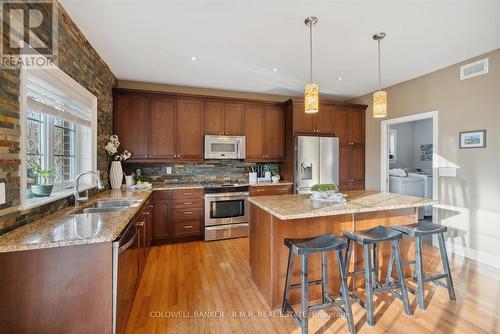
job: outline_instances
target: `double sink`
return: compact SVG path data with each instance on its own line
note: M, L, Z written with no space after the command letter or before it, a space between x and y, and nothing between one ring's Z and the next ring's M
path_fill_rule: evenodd
M100 200L91 205L73 212L71 214L79 214L100 213L122 211L132 206L137 201L133 200Z

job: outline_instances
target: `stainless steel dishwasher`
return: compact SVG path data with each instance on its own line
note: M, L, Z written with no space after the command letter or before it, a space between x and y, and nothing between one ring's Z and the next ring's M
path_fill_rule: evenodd
M135 222L131 222L122 234L113 243L113 333L123 333L125 328L128 316L134 300L135 293L139 278L139 250L138 229Z

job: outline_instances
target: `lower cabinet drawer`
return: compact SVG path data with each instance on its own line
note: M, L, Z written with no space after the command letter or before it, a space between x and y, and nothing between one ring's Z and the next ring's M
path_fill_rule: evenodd
M173 214L173 218L175 223L182 221L201 221L203 217L203 208L199 207L197 208L196 208L174 209Z
M194 199L186 198L184 199L175 199L172 201L172 205L174 209L182 209L199 208L203 208L204 204L203 199Z
M249 192L250 196L259 196L280 195L291 194L293 193L292 189L292 185L269 185L265 186L251 186Z
M194 236L201 235L202 229L202 225L201 221L185 221L181 222L175 222L174 227L175 225L174 237Z
M225 239L243 237L247 237L249 234L249 223L241 223L239 224L232 224L213 226L209 226L205 227L205 241Z

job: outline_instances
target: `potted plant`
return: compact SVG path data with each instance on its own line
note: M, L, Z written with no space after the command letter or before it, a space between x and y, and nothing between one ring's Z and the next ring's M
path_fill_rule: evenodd
M38 184L31 185L31 191L34 197L45 197L50 196L54 185L49 183L52 181L55 172L54 168L44 169L41 166L38 162L34 162L31 167L33 174L37 175Z
M265 178L268 179L270 179L275 183L279 182L280 178L278 165L274 164L268 164L264 165Z
M120 189L123 179L123 171L122 167L121 162L127 160L131 157L131 153L125 149L120 155L118 152L118 148L120 144L119 139L117 135L111 135L108 142L104 147L108 154L113 160L111 164L110 173L109 173L111 188L114 189Z

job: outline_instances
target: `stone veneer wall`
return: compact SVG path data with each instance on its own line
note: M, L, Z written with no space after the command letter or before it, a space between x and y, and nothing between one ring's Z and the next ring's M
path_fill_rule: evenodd
M248 163L235 160L207 160L202 163L192 164L142 164L128 163L124 165L124 171L128 174L134 172L137 168L141 169L143 175L149 176L156 181L163 181L169 183L212 182L231 181L241 183L248 183L248 173L250 167L260 168L265 164ZM167 167L172 167L172 174L167 174ZM279 169L279 164L272 164L278 167Z
M116 85L117 81L110 69L93 48L61 5L58 5L58 67L70 76L97 97L98 103L97 117L98 125L98 147L97 166L100 171L103 182L108 183L109 158L102 148L112 130L112 88ZM6 182L6 203L0 206L0 235L14 228L33 221L70 204L67 198L27 211L20 212L20 177L19 173L20 163L19 145L20 135L20 107L19 103L20 85L20 71L0 69L0 182Z

